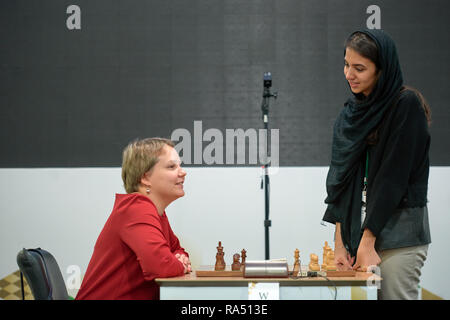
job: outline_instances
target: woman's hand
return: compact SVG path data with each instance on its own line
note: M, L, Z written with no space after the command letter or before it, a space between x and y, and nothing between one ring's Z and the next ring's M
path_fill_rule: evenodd
M365 229L364 233L357 251L357 258L355 263L353 266L353 270L363 271L367 271L369 267L379 265L381 262L381 260L377 253L375 249L375 242L376 238L369 229Z
M352 266L355 258L350 256L350 255L346 249L342 246L338 247L335 247L335 252L334 250L335 256L335 261L334 261L338 271L345 271L352 270Z
M340 223L336 223L335 242L335 249L334 251L335 257L334 261L338 271L343 271L352 270L352 266L354 261L354 257L351 257L350 255L344 246L342 241L340 227Z
M192 270L191 263L189 259L189 257L184 254L180 254L179 253L175 254L175 256L182 264L183 262L184 269L184 273L190 273Z

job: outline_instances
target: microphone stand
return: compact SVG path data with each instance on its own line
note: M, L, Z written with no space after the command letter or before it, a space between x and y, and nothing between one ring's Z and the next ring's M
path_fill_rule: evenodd
M269 120L268 116L269 110L269 99L272 97L276 99L277 97L277 92L271 93L270 88L272 85L272 80L271 73L269 72L264 74L264 84L263 99L261 107L262 111L264 128L265 130L265 148L264 171L263 180L261 184L261 189L264 188L265 192L265 218L264 222L265 232L265 260L270 260L269 241L269 228L271 225L271 221L269 218L269 193L270 181L268 171L269 164L268 159L268 140Z

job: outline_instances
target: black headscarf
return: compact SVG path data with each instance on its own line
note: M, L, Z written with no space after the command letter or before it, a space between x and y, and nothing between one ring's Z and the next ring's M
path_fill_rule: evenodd
M381 71L377 82L368 97L361 97L361 94L353 94L346 102L334 125L331 160L326 182L327 196L325 203L329 204L323 220L331 222L347 222L360 220L362 179L361 160L367 147L366 139L369 134L378 127L386 113L396 100L403 84L403 80L395 43L383 30L374 30L363 30L352 33L361 32L367 35L376 43L378 50L379 67ZM346 244L355 250L359 243L359 235L355 235L343 239ZM343 228L349 227L344 224Z

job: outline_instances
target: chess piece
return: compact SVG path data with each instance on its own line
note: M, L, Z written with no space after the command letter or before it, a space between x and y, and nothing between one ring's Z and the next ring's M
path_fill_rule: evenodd
M292 276L296 277L298 274L300 270L300 254L298 249L297 248L294 252L294 263Z
M216 259L215 270L217 271L221 271L225 270L225 265L223 247L221 246L221 242L220 240L217 249Z
M326 240L323 249L323 262L321 266L321 270L326 271L327 269L328 262L327 257L328 253L331 249L332 248L328 246L328 242Z
M337 270L334 259L335 258L333 250L330 250L327 255L327 265L326 270L329 271L335 271Z
M318 261L318 256L315 254L310 254L310 259L309 270L312 271L320 271L320 267Z
M242 259L241 264L241 269L243 270L245 265L246 257L246 250L244 249L242 249L241 254Z
M233 262L231 268L232 266L232 271L239 271L241 267L241 263L239 262L240 256L240 255L236 253L236 254L233 255Z

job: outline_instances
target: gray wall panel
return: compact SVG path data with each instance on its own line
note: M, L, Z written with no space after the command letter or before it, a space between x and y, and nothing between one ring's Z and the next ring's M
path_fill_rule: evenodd
M359 1L353 0L228 1L192 0L163 1L133 0L58 1L54 0L20 1L5 0L0 2L0 147L2 151L0 167L79 167L120 166L122 148L135 137L170 136L174 129L185 128L193 134L194 120L201 120L203 129L216 128L225 134L225 129L262 129L261 113L262 75L266 70L273 73L273 89L279 93L278 100L271 100L270 127L280 129L280 165L285 166L325 166L329 165L332 126L337 114L350 93L343 77L343 43L349 33L366 25L367 7L373 3L381 7L381 27L390 33L396 41L406 82L422 91L432 107L433 114L431 164L437 166L450 166L449 129L450 112L448 108L450 71L448 32L450 25L447 15L450 3L444 0ZM81 7L81 30L68 30L66 9L71 3Z

